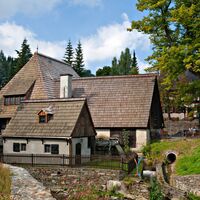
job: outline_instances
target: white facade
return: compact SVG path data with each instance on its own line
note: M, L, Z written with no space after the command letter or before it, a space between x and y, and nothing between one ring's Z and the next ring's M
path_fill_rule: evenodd
M69 145L66 140L62 140L44 139L27 139L29 140L24 139L20 139L6 138L3 144L3 153L6 154L11 154L9 153L16 154L20 154L18 153L27 154L52 154L49 152L50 153L45 153L44 148L45 144L54 144L59 145L59 154L62 154L69 155ZM26 151L14 152L13 149L13 144L15 143L26 144Z
M76 144L80 143L81 145L81 155L84 156L90 156L91 154L91 148L88 147L88 138L86 137L82 137L84 138L72 138L72 156L75 156L76 154Z
M110 129L96 129L97 135L96 137L98 138L102 138L106 139L110 138Z
M144 146L147 145L147 144L150 140L150 131L147 129L137 129L136 132L136 149L139 150Z

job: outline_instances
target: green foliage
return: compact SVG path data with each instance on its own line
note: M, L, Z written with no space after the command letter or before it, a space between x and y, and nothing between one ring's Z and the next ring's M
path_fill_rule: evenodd
M96 72L96 76L107 76L111 75L111 67L107 66L105 66L101 69L100 67Z
M150 158L151 154L151 146L152 145L148 144L142 147L142 151L143 155L147 158Z
M29 44L27 44L27 40L26 37L23 41L22 46L21 44L21 49L18 51L17 49L16 52L18 57L17 57L15 61L16 63L15 68L13 72L14 73L13 75L17 73L29 60L32 56L32 55Z
M84 69L82 73L82 77L94 77L94 73L93 75L91 71L92 70Z
M126 48L125 50L121 52L119 60L118 61L116 57L113 58L111 67L107 66L103 67L103 69L98 69L96 73L97 76L104 76L113 75L111 76L118 75L124 75L133 74L137 74L139 73L139 69L137 65L137 59L135 54L135 50L133 53L133 58L132 56L129 48Z
M138 0L137 9L142 12L147 11L148 14L141 20L135 21L132 22L132 29L137 29L137 30L150 35L150 39L153 46L153 54L147 58L152 67L147 70L151 72L153 71L161 73L163 89L168 92L177 91L174 97L185 103L189 103L200 96L200 80L192 81L186 77L186 71L188 70L193 73L199 78L200 66L200 25L199 21L200 13L200 1L196 0L192 1L184 0L159 0L155 1L149 0Z
M177 174L182 175L199 174L200 174L200 147L198 147L194 149L190 154L182 156L180 159L179 158L176 164L176 170Z
M79 41L76 49L75 50L76 52L75 59L73 67L75 71L80 75L78 76L83 76L84 69L84 65L83 54L81 42Z
M133 74L139 74L139 70L136 56L135 52L134 50L133 55L132 62L130 72L128 73Z
M73 55L74 51L73 53L73 48L70 40L69 40L67 45L63 60L65 63L71 66L73 65Z
M124 146L124 151L126 154L130 152L130 148L129 143L130 132L124 129L123 129L122 133L122 137Z
M4 51L0 51L0 89L11 79L13 74L14 74L13 71L15 63L13 58L9 56L10 57L6 57L3 52Z
M195 194L189 193L187 198L189 199L187 200L200 200L200 197L193 195Z
M176 173L179 175L183 175L200 174L200 139L190 139L192 140L187 139L189 140L185 140L169 141L155 142L151 144L144 147L143 148L143 153L147 158L150 161L156 161L163 162L165 158L165 154L168 150L173 151L178 152L177 161L176 159L175 167Z
M161 191L161 187L157 180L155 179L157 178L153 178L151 179L150 194L150 200L163 200L164 198L164 197Z

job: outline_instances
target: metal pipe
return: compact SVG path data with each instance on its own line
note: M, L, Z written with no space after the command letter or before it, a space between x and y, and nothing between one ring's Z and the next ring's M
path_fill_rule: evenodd
M176 160L176 153L174 152L167 152L166 155L166 159L169 164L171 164L175 162Z

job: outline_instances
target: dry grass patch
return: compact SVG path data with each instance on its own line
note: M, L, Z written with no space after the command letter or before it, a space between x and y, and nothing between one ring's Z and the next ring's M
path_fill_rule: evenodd
M0 200L8 200L10 199L11 187L11 178L9 169L5 167L0 163Z

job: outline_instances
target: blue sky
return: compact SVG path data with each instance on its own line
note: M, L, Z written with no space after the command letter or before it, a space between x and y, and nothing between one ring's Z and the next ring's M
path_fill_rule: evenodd
M68 40L71 39L74 49L76 46L79 39L82 43L84 54L85 67L92 70L93 74L100 67L111 64L111 60L115 56L119 57L121 51L128 47L132 50L135 50L141 73L148 65L144 60L147 56L151 54L151 45L148 36L141 33L135 30L127 33L126 28L130 27L131 21L141 19L144 14L136 10L136 0L0 0L0 49L2 49L6 55L16 56L15 49L20 49L20 45L26 36L31 47L32 52L36 51L37 45L39 48L39 52L59 59L63 57Z

